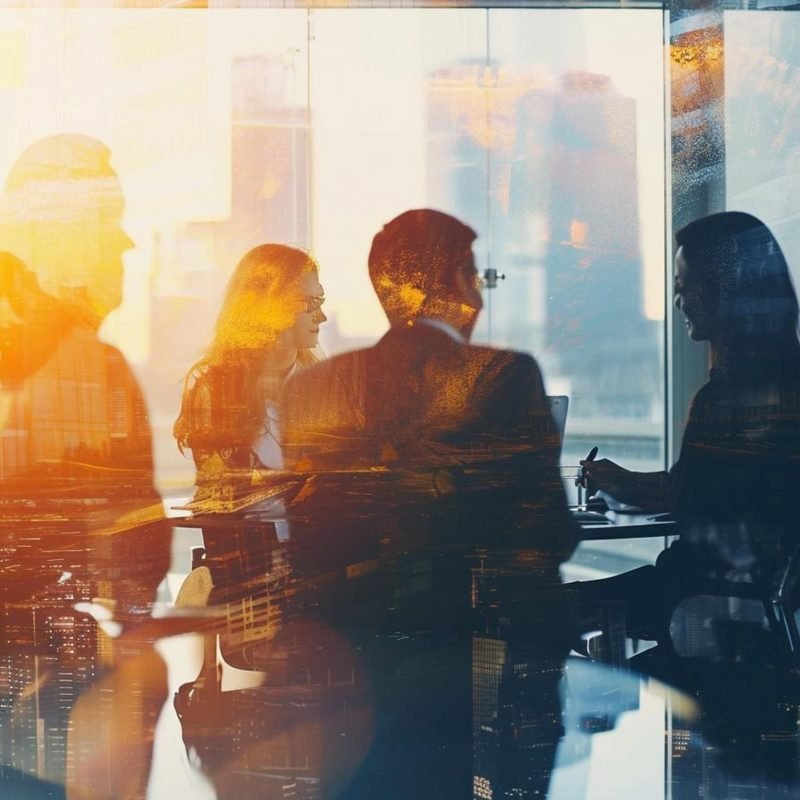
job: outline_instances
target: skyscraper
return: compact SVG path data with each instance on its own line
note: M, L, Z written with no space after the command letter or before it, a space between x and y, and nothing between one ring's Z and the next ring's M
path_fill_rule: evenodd
M643 274L639 240L636 101L617 92L608 76L584 72L566 72L557 78L536 67L465 61L430 74L428 84L428 191L431 205L450 210L476 228L484 252L481 265L505 274L506 280L487 293L486 330L490 343L533 351L543 364L547 381L560 378L571 397L570 418L602 418L608 438L637 437L636 430L624 430L612 420L651 420L661 396L658 359L653 357L658 327L644 317Z
M160 462L179 468L182 461L172 441L171 428L177 406L178 379L199 357L198 343L210 341L216 314L229 275L238 261L251 247L268 242L307 246L309 238L308 215L308 122L306 106L293 103L289 86L294 77L291 57L255 55L234 60L231 75L231 162L230 215L224 219L186 222L180 229L159 232L155 245L155 263L151 287L150 341L169 341L169 349L159 351L146 368L154 393L149 397L154 425L154 442L163 447Z

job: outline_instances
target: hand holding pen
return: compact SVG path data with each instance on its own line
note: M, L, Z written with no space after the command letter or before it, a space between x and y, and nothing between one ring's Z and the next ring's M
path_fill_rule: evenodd
M594 460L598 452L596 447L591 450L586 459L579 462L581 468L579 472L580 480L588 495L593 495L599 490L606 494L618 499L630 489L635 474L621 467L614 462L607 459Z
M594 446L585 459L581 462L575 479L575 483L578 488L578 511L586 511L588 507L587 502L589 494L588 482L588 478L585 465L594 460L598 452L598 447Z
M589 462L593 462L598 453L599 449L596 445L590 451L585 459L580 462L580 467L577 475L575 479L575 485L587 488L587 477L585 465Z

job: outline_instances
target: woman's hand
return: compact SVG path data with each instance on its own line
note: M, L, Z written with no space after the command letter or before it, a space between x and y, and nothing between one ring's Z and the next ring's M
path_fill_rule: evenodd
M584 460L580 462L583 472L584 483L587 493L590 497L600 490L617 499L626 494L626 490L630 490L634 474L608 459Z

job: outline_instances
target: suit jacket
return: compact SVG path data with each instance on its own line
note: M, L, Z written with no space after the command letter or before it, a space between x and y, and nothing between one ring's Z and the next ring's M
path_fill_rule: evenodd
M376 574L388 607L430 617L434 606L444 611L469 601L470 577L478 568L501 574L557 580L557 564L569 557L577 540L558 470L559 444L537 364L529 355L468 344L431 325L392 328L374 347L343 354L298 373L287 385L283 405L285 459L308 480L291 508L294 566L305 581L333 579L314 602L331 608L338 593L333 587L356 583L352 579ZM354 589L343 591L351 602Z

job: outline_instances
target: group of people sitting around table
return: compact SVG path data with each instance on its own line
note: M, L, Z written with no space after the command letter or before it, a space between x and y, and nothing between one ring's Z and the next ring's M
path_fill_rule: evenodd
M479 629L503 639L519 664L537 659L560 664L577 635L572 612L544 588L559 585L559 565L569 558L581 536L568 507L558 468L559 438L552 422L539 366L530 355L469 344L482 301L472 248L477 233L447 213L423 209L404 212L374 237L368 263L370 279L391 326L377 345L323 360L317 346L324 296L317 264L308 253L281 245L261 245L245 255L232 275L211 346L189 372L175 434L180 447L191 449L197 469L197 501L219 497L220 482L236 497L274 483L270 525L293 578L282 585L281 626L297 643L300 618L342 636L370 683L376 732L367 753L340 762L358 764L353 774L339 775L354 797L368 796L392 774L393 792L466 797L458 779L474 745L469 723L470 643ZM587 488L641 509L673 512L681 535L650 567L576 587L580 609L612 603L625 609L627 635L664 642L675 605L717 580L769 590L799 545L791 499L800 474L800 352L797 298L782 250L766 224L744 212L725 212L698 219L677 232L673 296L692 340L710 344L710 378L693 399L678 460L669 472L636 473L605 459L581 462ZM193 600L211 604L231 555L223 527L206 528L205 581ZM639 661L641 668L671 678L660 647ZM536 772L517 747L509 773ZM318 626L306 649L322 648ZM397 637L416 640L417 648L399 647ZM553 735L539 751L552 755ZM538 702L553 689L538 685Z
M636 659L639 667L674 682L669 643L671 613L686 598L726 585L754 597L780 595L790 614L798 604L792 570L798 545L793 500L800 475L800 353L797 299L780 245L765 224L749 214L729 211L699 219L677 232L674 295L692 339L710 344L711 374L692 402L679 458L669 472L633 473L603 458L582 463L586 486L638 508L673 512L681 535L652 565L604 580L564 586L559 571L581 540L558 469L560 445L537 362L529 355L469 343L483 301L472 249L477 233L449 214L422 208L402 213L377 232L368 258L369 276L391 327L377 345L324 360L317 344L325 300L318 264L308 252L280 244L260 244L243 257L230 278L212 341L188 373L174 437L196 462L195 507L206 549L178 597L182 604L226 609L199 679L180 688L175 702L185 737L213 775L220 796L241 794L248 781L269 778L278 797L289 779L315 772L324 796L466 798L472 790L477 750L492 761L495 796L540 796L546 792L561 728L558 689L564 662L592 608L623 608L628 636L660 644ZM145 795L155 723L166 695L166 674L153 645L152 601L169 564L170 532L154 482L150 433L143 397L121 353L100 341L97 328L122 299L122 253L133 245L120 226L125 203L107 148L86 136L62 135L35 142L12 167L0 200L3 249L0 259L0 411L4 440L0 490L3 554L1 679L9 699L0 709L4 779L27 785L30 774L123 797ZM260 701L250 688L227 707L218 659L259 675ZM725 634L734 662L767 657L753 647L737 634ZM22 734L32 713L46 732L44 748ZM278 753L288 749L301 768L280 767ZM69 699L62 690L65 663L72 669Z
M551 553L556 564L567 558L578 540L557 475L558 437L549 416L542 377L535 360L526 354L472 345L468 342L482 303L471 245L477 234L453 217L434 210L415 210L400 215L376 235L369 259L370 278L392 327L376 346L323 361L318 345L319 328L326 320L318 266L309 253L282 245L261 245L248 252L232 274L211 345L189 372L175 435L180 446L193 451L199 499L223 482L245 482L244 491L274 469L306 475L342 471L356 472L374 468L431 471L430 491L440 501L455 495L466 510L459 537L465 546L521 551L532 548ZM621 502L647 510L669 510L678 518L682 537L656 569L657 580L736 574L741 580L756 581L768 575L795 545L792 498L800 449L798 302L784 255L770 230L753 215L726 211L693 222L677 233L673 296L692 340L710 344L710 377L692 401L678 460L669 472L634 473L606 459L582 461L584 482ZM324 527L354 520L332 507ZM363 501L375 507L387 502L379 489ZM647 595L658 594L649 576Z

